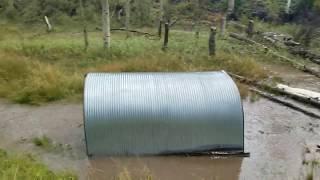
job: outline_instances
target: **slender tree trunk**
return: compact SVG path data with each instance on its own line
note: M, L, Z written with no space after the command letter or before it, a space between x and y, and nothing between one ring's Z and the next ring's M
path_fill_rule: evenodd
M162 25L164 21L164 0L160 0L160 5L159 14L159 18L158 31L158 35L161 39L162 33Z
M160 0L160 20L164 21L163 20L164 12L164 0Z
M126 3L126 8L125 6L126 11L125 9L126 16L126 20L125 24L127 32L126 31L127 35L127 39L130 35L129 29L130 27L129 28L130 24L130 12L131 10L130 5L130 1L132 0L127 0Z
M224 35L227 24L227 20L229 16L233 13L235 5L235 0L228 0L228 8L226 14L225 12L223 19L222 17L221 28L221 34Z
M47 32L51 32L53 28L52 27L52 26L47 16L44 16L44 19L47 26Z
M106 48L110 48L111 39L110 26L110 13L109 4L109 0L101 0L102 4L102 21L103 37L104 47Z
M195 36L198 40L200 33L200 27L201 13L202 15L201 10L201 4L200 0L196 0L196 13L194 14L195 16Z
M291 4L292 0L287 0L286 13L289 14L291 9Z
M81 18L83 23L83 27L84 43L84 50L87 51L89 44L88 37L87 28L86 17L85 19L84 5L83 0L80 0L80 10Z

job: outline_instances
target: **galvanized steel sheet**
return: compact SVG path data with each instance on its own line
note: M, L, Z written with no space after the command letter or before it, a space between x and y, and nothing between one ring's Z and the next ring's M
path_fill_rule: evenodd
M244 119L241 99L237 87L231 78L224 72L192 72L188 73L88 73L85 79L84 100L84 119L87 150L88 155L137 155L197 152L218 149L226 149L243 150L244 144Z

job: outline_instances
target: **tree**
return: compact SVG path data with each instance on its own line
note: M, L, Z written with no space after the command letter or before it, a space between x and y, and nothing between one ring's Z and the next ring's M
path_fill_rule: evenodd
M84 6L83 0L79 0L80 10L81 17L83 24L84 41L85 49L84 47L85 51L86 51L89 45L88 39L87 26L85 15Z
M228 17L233 13L235 5L235 0L228 0L228 7L227 11L222 19L221 29L221 33L223 36L226 28L226 26Z
M106 48L110 48L111 39L110 26L110 13L109 0L101 0L102 6L102 21L103 37L104 47Z
M287 0L286 13L289 14L290 14L291 3L292 1L291 0Z
M126 0L126 4L125 8L126 18L125 25L127 32L127 37L129 37L129 32L128 29L129 31L130 21L130 10L131 12L130 4L130 0Z

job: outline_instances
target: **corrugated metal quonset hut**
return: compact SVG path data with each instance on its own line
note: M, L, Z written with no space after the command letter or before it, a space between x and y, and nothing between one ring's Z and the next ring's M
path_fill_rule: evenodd
M237 87L228 74L223 71L221 72L163 73L90 73L86 75L84 93L84 123L87 151L88 155L152 155L186 153L200 152L222 150L234 150L243 152L244 146L244 119L241 99Z

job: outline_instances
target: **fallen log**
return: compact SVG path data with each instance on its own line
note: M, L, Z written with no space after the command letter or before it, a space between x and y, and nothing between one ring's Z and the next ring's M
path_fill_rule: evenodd
M143 35L148 36L158 36L147 32L143 32L141 31L128 29L128 30L125 28L113 28L109 30L114 31L123 31L130 32ZM102 29L100 27L96 27L96 31L97 30L101 31Z
M269 48L266 46L251 39L249 39L239 34L235 33L229 33L229 36L236 39L247 43L252 45L256 45L256 46L264 49L264 51L269 53L275 57L279 58L281 60L289 63L296 68L302 71L310 74L320 78L320 72L318 72L310 68L303 64L296 62L293 60L287 57L281 55L273 51Z
M259 82L247 79L247 78L231 73L228 73L230 76L238 80L243 83L253 86L260 89L266 90L273 93L283 95L290 98L298 101L304 103L309 104L317 108L320 108L320 93L318 93L306 90L298 90L298 91L299 92L293 93L291 88L291 93L288 89L284 89L285 87L289 87L284 85L278 84L280 85L276 87L272 87L266 84ZM297 92L296 88L293 90L296 90ZM308 93L309 95L309 96L307 95ZM300 95L303 94L305 95Z
M300 56L304 58L308 59L314 63L319 64L320 64L320 55L310 51L302 47L296 47L294 48L289 48L288 50L291 54Z
M260 95L261 96L273 101L284 105L298 111L303 113L309 116L320 119L320 115L318 115L314 113L302 108L295 105L289 102L282 100L278 98L274 95L257 89L255 88L250 88L248 89Z
M297 100L304 101L302 102L307 102L319 108L320 108L320 93L307 90L298 88L293 88L283 84L277 84L276 88L280 91L281 94L287 95L292 97Z

